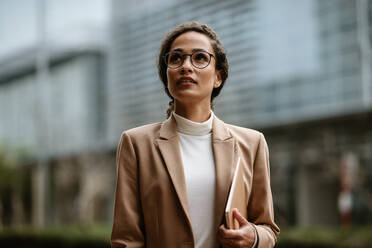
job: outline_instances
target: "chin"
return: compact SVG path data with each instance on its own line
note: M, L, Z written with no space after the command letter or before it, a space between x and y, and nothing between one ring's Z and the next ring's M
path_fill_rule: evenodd
M176 101L183 104L195 103L196 104L204 101L204 97L199 96L201 95L191 94L180 94L175 97L174 96L175 101ZM210 97L207 97L208 101L210 100Z

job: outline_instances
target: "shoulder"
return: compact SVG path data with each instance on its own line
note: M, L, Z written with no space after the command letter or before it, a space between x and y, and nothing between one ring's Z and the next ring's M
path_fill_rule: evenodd
M256 130L249 128L243 127L225 123L226 128L228 129L232 137L236 138L237 139L247 139L258 142L263 136L264 135L260 132Z
M250 149L254 149L262 142L260 141L265 139L262 133L256 130L249 128L234 125L226 123L218 118L216 117L215 117L213 126L214 126L213 132L215 132L215 138L224 140L227 139L232 138L236 141L238 145L244 146L248 146Z
M134 141L136 140L153 139L159 136L159 131L161 127L162 123L163 122L159 122L157 123L153 123L137 127L133 128L123 131L121 137L126 136L131 139L130 140Z
M264 154L268 155L268 146L264 136L262 132L249 128L247 128L229 124L225 124L226 128L228 129L231 136L235 141L240 150L245 154L249 154L252 159L258 155L256 154Z
M267 147L267 144L264 135L259 131L249 128L224 123L225 126L231 136L235 141L238 146L239 147L244 150L249 151L247 150L252 151L254 152L260 149L260 147Z

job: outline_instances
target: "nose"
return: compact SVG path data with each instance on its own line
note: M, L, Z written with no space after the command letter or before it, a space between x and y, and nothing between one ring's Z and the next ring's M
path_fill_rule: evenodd
M186 70L191 71L192 69L191 56L185 56L184 59L183 63L181 67L182 70Z

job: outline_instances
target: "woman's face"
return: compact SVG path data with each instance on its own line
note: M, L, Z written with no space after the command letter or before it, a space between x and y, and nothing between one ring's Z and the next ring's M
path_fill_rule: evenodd
M175 69L167 68L168 89L171 95L172 95L176 102L181 102L182 104L195 103L200 103L204 102L210 105L211 96L213 89L219 87L221 83L221 79L220 72L215 69L216 62L214 56L211 60L208 66L202 69L198 69L192 65L190 56L184 56L184 60L183 65ZM189 31L182 34L175 39L170 47L170 51L178 51L184 54L191 54L197 50L203 50L215 55L211 45L210 40L206 35L193 31Z

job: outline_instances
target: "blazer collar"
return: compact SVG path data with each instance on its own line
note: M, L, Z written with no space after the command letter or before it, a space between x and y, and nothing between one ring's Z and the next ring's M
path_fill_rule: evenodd
M163 122L160 129L160 135L159 133L160 138L167 139L171 139L177 136L177 129L176 122L173 115L171 115L168 119Z
M212 135L213 141L224 141L232 137L227 128L225 123L214 115L214 118L212 126Z

